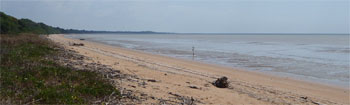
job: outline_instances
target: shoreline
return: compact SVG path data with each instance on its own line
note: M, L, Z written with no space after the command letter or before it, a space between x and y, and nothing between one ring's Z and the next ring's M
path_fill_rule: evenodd
M94 61L100 62L103 64L109 65L124 72L135 74L144 78L152 78L161 81L163 81L152 84L159 89L135 89L137 90L151 93L159 90L160 92L156 94L151 94L155 97L171 96L170 91L192 97L198 100L204 104L284 104L288 103L295 104L320 103L329 104L350 104L349 99L349 89L333 86L315 83L294 79L280 77L262 73L251 71L235 69L218 65L175 58L152 54L134 50L88 41L84 41L63 37L63 35L50 35L50 39L63 45L67 48L77 51L80 54L87 56L92 57ZM211 82L222 76L225 76L229 78L231 88L227 89L220 89L213 86L206 86ZM80 43L84 43L84 46L78 47L68 46L71 42ZM188 87L189 85L199 87L198 91ZM118 65L113 65L114 61L118 61ZM161 73L165 76L160 76ZM155 101L150 101L151 103Z
M260 73L264 75L267 75L282 78L289 78L293 80L301 81L305 82L312 83L329 86L332 87L345 89L350 88L350 84L339 80L332 80L323 78L319 78L310 76L299 75L285 72L277 72L265 71L261 71L249 70L248 68L244 68L236 67L218 63L212 62L208 62L197 60L192 60L189 58L179 58L155 52L143 51L143 50L128 48L121 46L123 45L117 44L110 44L106 42L101 41L89 40L89 37L88 39L84 39L87 41L112 46L124 49L125 50L129 50L138 52L143 53L147 53L147 54L163 56L168 57L175 59L189 61L203 63L201 64L213 65L238 70L251 72ZM78 38L71 38L74 39L80 39ZM66 38L70 38L72 37L68 37Z

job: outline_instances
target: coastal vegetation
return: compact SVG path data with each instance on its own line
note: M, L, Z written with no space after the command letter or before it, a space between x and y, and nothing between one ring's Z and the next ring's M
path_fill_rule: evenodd
M71 67L65 66L53 59L61 53L58 49L60 47L40 34L47 34L60 33L60 29L46 25L43 23L36 23L28 19L17 19L11 16L9 16L1 12L0 59L0 104L90 104L97 100L103 100L112 94L120 95L119 91L106 79L99 73L86 70L77 70Z
M9 34L14 35L23 33L32 34L57 34L61 33L68 34L84 34L103 33L111 33L130 34L170 34L168 33L163 32L143 31L96 31L88 30L68 29L64 29L62 28L49 26L43 23L37 23L29 19L17 19L2 12L0 12L1 18L1 34Z
M6 13L0 12L1 21L1 34L13 34L11 35L23 33L32 34L50 34L61 33L60 30L62 29L55 27L49 26L43 23L37 23L32 21L28 19L15 19L17 18L4 14Z

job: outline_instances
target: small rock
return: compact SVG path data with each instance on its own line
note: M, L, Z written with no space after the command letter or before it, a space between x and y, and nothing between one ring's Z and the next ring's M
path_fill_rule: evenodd
M227 88L229 85L228 80L227 82L228 78L226 77L222 77L218 79L214 82L213 81L213 85L219 88Z

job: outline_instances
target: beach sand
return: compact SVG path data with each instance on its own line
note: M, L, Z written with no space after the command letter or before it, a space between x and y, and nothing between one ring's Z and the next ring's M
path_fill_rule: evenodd
M135 75L143 81L136 80L122 81L121 85L126 89L130 89L136 92L147 94L150 98L144 100L141 104L157 104L162 103L162 100L173 101L179 101L178 97L187 98L192 98L192 101L196 104L218 104L222 105L235 104L243 105L244 104L325 104L350 104L349 99L349 89L297 80L290 78L274 76L257 72L236 69L212 64L208 64L189 60L180 59L152 54L93 42L66 38L61 35L50 35L48 38L62 45L67 49L76 51L80 54L91 58L90 60L86 60L86 62L95 62L110 66L115 69L127 74ZM217 88L210 83L223 76L228 77L230 85L229 88ZM85 46L71 46L72 43L83 43ZM140 82L145 84L140 86Z

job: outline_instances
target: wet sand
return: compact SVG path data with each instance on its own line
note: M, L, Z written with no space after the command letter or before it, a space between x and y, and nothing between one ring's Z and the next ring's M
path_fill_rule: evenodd
M147 93L151 98L145 100L141 103L144 104L161 103L162 100L177 101L176 97L188 97L193 99L196 104L350 104L349 99L349 89L297 80L249 71L230 68L217 65L209 64L157 55L147 53L98 43L66 38L61 35L50 35L49 38L63 45L66 49L70 49L78 52L80 54L92 58L91 60L85 62L97 62L111 67L124 73L136 75L143 80L152 80L147 82L147 85L140 85L140 82L136 81L123 81L121 86L127 89L131 89L137 92ZM230 84L229 88L217 88L210 83L223 76L228 77ZM71 46L72 43L83 43L85 46Z

